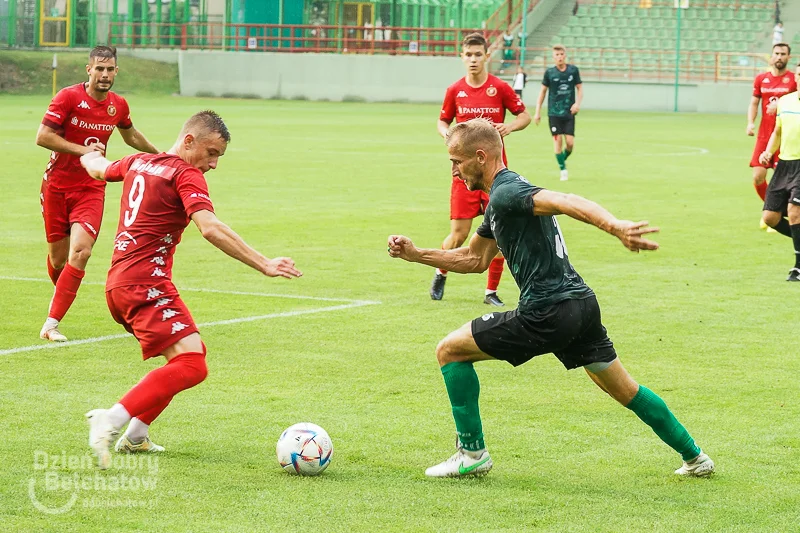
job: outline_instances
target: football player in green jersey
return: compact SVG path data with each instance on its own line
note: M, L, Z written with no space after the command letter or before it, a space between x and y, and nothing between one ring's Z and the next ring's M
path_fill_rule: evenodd
M668 445L682 456L683 464L675 473L686 476L709 476L714 470L714 463L697 445L660 397L634 380L622 365L601 321L600 309L595 295L570 264L566 245L555 215L563 214L593 225L615 236L631 251L657 250L658 244L644 237L659 230L643 222L620 220L596 203L575 195L545 190L506 168L501 159L502 140L492 124L483 118L456 124L446 138L453 174L464 180L470 190L482 190L490 194L485 218L467 247L448 250L418 248L405 236L393 235L388 238L389 256L461 273L484 272L499 249L505 256L510 270L521 291L519 308L512 311L487 313L451 333L438 344L436 352L450 400L457 431L457 452L447 460L426 470L426 475L433 477L454 477L485 474L492 468L492 461L485 445L478 403L480 386L473 362L503 359L516 367L541 354L554 353L567 369L583 367L591 379L604 391L639 417Z
M548 106L548 115L550 130L554 143L554 150L560 170L560 181L565 181L569 178L566 166L566 161L574 149L575 123L575 116L579 112L583 97L583 90L579 69L574 65L566 63L566 49L561 45L555 45L553 49L553 58L555 62L555 66L549 68L545 71L539 96L537 102L534 118L536 126L541 122L541 110L545 97L549 91Z

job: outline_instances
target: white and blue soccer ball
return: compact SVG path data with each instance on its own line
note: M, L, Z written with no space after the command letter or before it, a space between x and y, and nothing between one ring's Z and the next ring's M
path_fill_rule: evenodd
M298 423L287 428L281 435L277 442L276 451L278 460L282 468L289 473L307 476L315 476L320 474L329 466L333 453L333 444L327 432L319 426L311 423Z

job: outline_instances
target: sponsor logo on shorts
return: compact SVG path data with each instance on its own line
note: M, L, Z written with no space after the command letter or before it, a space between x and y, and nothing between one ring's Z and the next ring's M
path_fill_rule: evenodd
M162 322L175 316L179 314L181 314L177 311L172 309L165 309L162 313Z
M184 324L178 321L179 322L176 322L172 323L172 329L171 334L173 334L189 327L187 324Z
M150 260L151 263L156 263L156 264L161 266L165 266L165 261L163 257L157 256Z
M162 295L164 293L156 288L150 288L149 290L148 288L147 299L148 301L152 299Z
M154 309L172 302L173 300L174 299L164 298L159 298L155 304Z
M557 128L555 127L551 127L551 130L554 134L557 130Z
M173 242L173 240L171 234L167 234L164 238L161 239L162 242L164 242L168 244L172 244Z
M166 273L158 267L155 267L151 276L152 277L166 277Z
M494 318L494 313L487 313L489 314L485 314L481 317L483 321L488 321Z

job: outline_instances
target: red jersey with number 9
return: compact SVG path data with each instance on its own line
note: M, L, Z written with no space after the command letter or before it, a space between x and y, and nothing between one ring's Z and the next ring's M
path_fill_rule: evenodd
M781 97L787 94L797 91L797 87L794 75L788 71L782 76L775 76L770 72L765 72L755 77L752 95L761 99L761 110L762 116L758 133L758 138L769 138L774 130L776 122L776 114L767 114L767 108L772 102L776 102Z
M112 259L105 290L127 285L148 284L165 279L171 280L173 255L192 214L202 210L213 211L206 181L201 171L172 154L161 153L157 154L133 154L113 163L105 171L106 182L123 181L119 221Z
M124 98L110 91L104 101L98 101L88 95L83 82L63 89L53 98L41 123L54 130L67 141L84 146L99 142L107 146L110 137L116 127L127 129L132 126L128 104ZM50 187L54 187L61 191L74 190L86 187L101 188L105 186L103 182L91 178L81 165L79 156L65 153L52 152L44 177Z

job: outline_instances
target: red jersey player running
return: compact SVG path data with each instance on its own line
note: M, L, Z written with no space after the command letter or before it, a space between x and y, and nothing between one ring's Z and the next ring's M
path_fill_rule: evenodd
M206 350L190 313L170 279L175 250L190 219L196 224L205 239L230 256L268 276L289 278L301 276L291 259L283 257L269 259L250 247L231 229L215 216L203 174L216 167L231 138L223 120L211 110L194 114L185 124L175 144L169 152L154 155L134 154L112 163L96 152L82 156L81 162L91 176L99 180L123 182L120 216L111 267L106 284L106 299L113 318L135 336L140 343L144 359L163 355L167 361L166 365L150 372L117 403L109 409L95 409L86 414L90 424L90 444L97 456L100 468L106 468L110 462L109 447L112 439L122 427L130 421L125 434L116 442L115 451L127 453L164 451L149 439L149 426L177 394L202 382L207 375Z
M488 119L503 138L513 131L522 130L530 124L531 118L520 98L508 83L488 73L486 68L488 44L484 36L476 32L464 37L461 57L467 69L467 75L453 84L447 89L437 126L439 134L445 139L453 119L460 123L479 117ZM450 206L450 232L442 244L442 249L448 250L458 248L466 241L474 218L483 214L490 197L483 191L469 191L462 179L452 176ZM504 265L504 258L499 254L490 264L484 303L496 306L504 305L497 292ZM430 290L432 300L442 300L448 271L437 269ZM504 123L507 110L517 117L509 125ZM507 164L506 155L503 148L503 162Z
M80 164L79 157L91 151L105 152L109 137L117 126L126 144L140 151L155 153L159 152L132 124L128 105L124 98L110 91L118 71L115 48L100 45L91 50L87 67L88 81L62 89L52 100L37 133L36 144L53 151L42 181L40 197L48 247L47 265L50 278L55 286L55 292L50 304L48 317L40 332L41 338L53 341L67 341L58 329L58 325L73 303L85 273L85 268L99 233L103 214L105 184L92 180Z
M760 155L766 150L769 139L774 129L776 121L775 117L777 101L781 96L798 90L792 73L788 72L787 68L790 57L790 46L784 43L774 44L772 49L771 64L770 70L755 77L752 96L747 115L748 123L746 131L748 136L753 136L755 132L755 120L758 113L759 101L761 102L761 112L762 116L754 149L750 164L753 170L753 182L758 195L764 202L766 194L767 186L766 178L768 168L774 169L777 163L779 154L777 151L765 167L759 160ZM768 225L761 219L761 229L766 229Z

